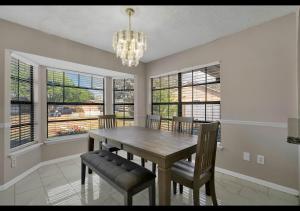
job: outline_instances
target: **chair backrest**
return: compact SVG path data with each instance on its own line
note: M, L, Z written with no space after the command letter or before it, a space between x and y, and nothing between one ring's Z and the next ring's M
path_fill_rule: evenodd
M145 127L148 128L160 130L161 126L161 116L159 115L147 115L146 118L146 122Z
M101 115L103 116L99 116L99 127L100 129L105 128L112 128L117 127L116 119L115 115Z
M193 117L176 117L174 116L172 120L172 131L177 133L181 133L192 134L193 130Z
M208 123L204 123L200 125L198 135L198 139L196 152L195 165L194 178L195 180L200 179L201 174L208 172L214 173L215 163L216 154L217 142L217 137L220 124L219 120L216 122Z

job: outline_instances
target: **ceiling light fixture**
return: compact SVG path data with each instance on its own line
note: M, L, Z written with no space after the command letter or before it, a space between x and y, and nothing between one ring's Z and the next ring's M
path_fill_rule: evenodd
M123 30L115 33L113 37L113 48L118 58L121 58L123 66L124 65L126 65L130 67L139 65L138 64L140 59L143 55L146 50L147 46L146 45L146 37L144 33L142 32L136 32L131 30L131 17L134 13L135 11L131 8L127 8L126 11L129 17L129 26L127 30Z

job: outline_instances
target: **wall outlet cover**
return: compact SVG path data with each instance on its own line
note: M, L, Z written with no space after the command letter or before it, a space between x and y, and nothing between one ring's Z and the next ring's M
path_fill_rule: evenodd
M262 164L263 166L264 162L264 156L262 155L257 155L257 162L258 164Z
M248 152L243 152L243 159L247 161L250 161L250 153Z

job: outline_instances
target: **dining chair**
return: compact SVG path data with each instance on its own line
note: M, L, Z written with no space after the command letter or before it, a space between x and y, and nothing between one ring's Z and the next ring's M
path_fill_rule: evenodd
M99 129L106 128L116 128L117 126L116 116L114 115L101 115L103 116L99 116ZM111 152L116 152L114 153L118 154L119 148L108 143L107 139L105 139L105 141L99 144L102 144L98 147L101 149L107 150ZM128 160L132 160L132 155L129 153L127 153L127 158Z
M178 117L174 116L172 120L172 128L171 128L173 132L179 133L192 134L193 132L193 117Z
M199 198L199 189L205 184L206 194L211 196L214 207L217 205L217 201L216 197L214 176L215 168L215 164L217 143L217 139L220 122L218 121L211 123L204 123L199 126L198 138L196 150L196 156L194 164L185 160L181 160L177 162L175 162L171 168L171 179L173 182L173 193L176 194L176 184L178 183L187 187L193 189L193 197L194 205L200 205Z
M116 119L115 115L101 115L103 116L99 116L99 129L108 128L116 128L117 126ZM105 139L104 142L101 142L99 148L107 150L111 152L116 152L116 155L120 149L119 148L112 145L108 143L107 139Z
M179 133L189 134L193 134L193 126L194 120L193 122L193 117L178 117L174 116L172 120L172 126L171 128L172 132ZM188 158L188 161L192 162L192 156L191 154Z
M148 115L147 114L146 119L145 127L148 128L159 130L160 130L161 126L161 116L159 115ZM155 175L156 171L156 164L152 162L152 171ZM146 162L148 161L143 158L141 158L141 164L144 168L145 166L145 162Z
M173 116L171 128L171 131L175 133L193 134L193 117L179 117ZM184 192L183 191L183 186L181 185L179 185L180 193ZM190 155L187 159L190 163L192 160L192 155ZM174 187L176 190L176 185Z

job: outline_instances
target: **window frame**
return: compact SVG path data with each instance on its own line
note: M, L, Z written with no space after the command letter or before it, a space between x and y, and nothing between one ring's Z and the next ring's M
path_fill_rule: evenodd
M117 113L115 107L118 106L132 106L133 108L133 113L134 111L134 85L132 89L126 89L125 82L126 80L131 79L133 80L133 84L134 83L134 79L132 78L124 78L122 79L118 78L114 78L113 81L113 114ZM133 92L133 102L131 103L124 103L126 102L120 103L116 103L115 92L119 92L117 91L129 92ZM122 125L120 126L126 126L126 122L129 122L134 121L134 116L131 118L125 117L125 111L123 111L123 118L120 118L116 117L116 120L122 120ZM116 89L115 86L115 80L123 80L124 84L123 89Z
M168 107L168 117L169 117L169 111L170 105L177 105L177 116L180 116L181 107L180 109L181 103L181 83L179 75L180 73L179 74L171 74L157 77L151 78L151 114L155 114L153 112L153 107L157 105L158 107L159 105L159 115L160 113L160 107L163 105L167 105ZM159 90L160 92L160 101L161 101L161 90L168 90L168 102L158 102L153 102L153 92ZM177 102L170 102L170 90L173 89L177 89ZM177 86L170 86L170 76L174 76L175 75L177 76ZM168 85L167 87L161 88L161 78L163 77L168 77ZM159 78L159 80L160 88L156 89L153 88L153 79L155 78ZM167 121L168 129L169 131L171 127L171 125L170 124L172 120L172 118L165 118L166 117L161 116L161 120L163 121Z
M154 91L161 90L176 88L177 87L172 87L155 89L153 86L153 80L159 78L160 82L160 87L161 85L161 78L164 77L173 75L177 75L178 83L178 109L177 116L182 116L183 106L186 105L191 105L192 107L191 111L191 115L194 119L194 128L197 123L208 123L213 121L207 120L207 105L215 105L215 104L219 105L220 111L220 118L219 122L221 119L221 97L219 101L207 101L207 85L214 84L220 84L221 87L221 77L217 78L216 80L212 82L208 82L207 79L207 70L211 67L218 66L220 73L220 64L213 64L215 65L211 65L203 67L197 68L193 68L187 71L185 71L158 76L151 77L150 84L151 82L151 114L154 114L153 109L154 105L171 105L175 103L171 103L153 102L153 95ZM197 86L205 86L205 101L194 101L194 87ZM195 105L205 105L205 110L204 121L202 120L195 120L195 118L193 115L194 110L193 107ZM194 72L201 70L199 69L204 69L205 71L205 82L201 83L194 83ZM186 87L190 87L192 88L191 101L182 101L182 89ZM183 85L182 82L182 75L187 73L191 73L192 76L191 80L192 84ZM173 119L167 118L162 118L162 120L166 120L170 121ZM168 130L170 130L170 126L168 126Z
M16 60L17 63L18 75L17 77L12 75L10 70L10 75L11 85L13 80L17 82L18 89L18 100L12 100L11 97L11 86L10 88L10 119L11 117L11 112L12 105L18 105L18 111L19 123L13 125L11 122L11 118L10 121L10 136L9 141L10 139L9 145L10 151L16 151L36 143L38 142L35 139L35 125L34 94L34 72L33 74L34 69L33 65L12 56L11 58L10 65L10 69L12 64L13 60ZM26 142L22 144L12 147L11 138L11 129L14 128L18 128L19 132L19 136L18 140L21 141L22 133L22 127L26 127L24 126L30 126L30 139L31 141ZM30 100L28 101L23 100L19 100L20 94L20 82L29 84L30 90ZM30 122L28 123L21 123L22 119L22 111L21 106L24 105L29 105L30 109ZM29 66L29 72L30 76L28 80L20 78L20 62L24 63L25 65Z
M99 118L98 117L90 118L69 119L57 120L50 120L49 122L49 106L53 105L59 106L57 105L66 106L87 106L91 105L102 106L103 110L103 114L105 114L105 81L103 76L87 73L83 73L78 71L68 70L59 69L57 68L47 67L46 72L46 80L47 82L46 86L47 106L47 139L49 140L54 139L60 137L64 137L74 135L78 135L85 134L87 133L82 133L57 136L53 136L49 137L49 123L62 122L72 122L94 120L98 120ZM73 102L65 102L65 88L74 88L98 91L102 92L103 99L103 103L95 103ZM61 87L62 89L62 102L49 102L48 95L48 88L49 86L54 87ZM48 77L48 72L49 70L63 73L63 79L62 84L49 84ZM78 85L76 86L69 85L65 85L65 76L66 72L70 72L78 74ZM80 75L88 76L91 77L91 88L83 87L80 86ZM101 88L93 88L93 78L95 77L102 78L102 82L103 86L101 90Z

